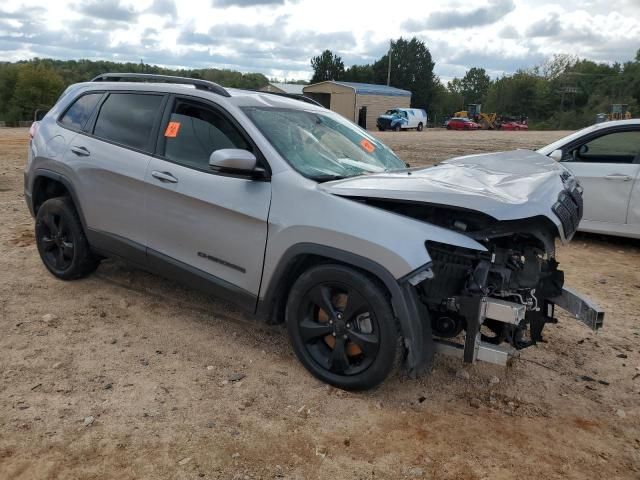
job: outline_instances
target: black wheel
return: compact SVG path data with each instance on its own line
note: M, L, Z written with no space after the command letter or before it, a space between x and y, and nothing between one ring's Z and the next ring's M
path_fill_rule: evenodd
M447 125L446 128L447 130L451 130L453 128L449 125Z
M286 310L286 321L290 339L297 357L312 374L321 380L342 389L359 390L375 387L385 379L401 359L402 348L396 322L386 293L377 283L361 272L345 266L328 264L314 267L302 274L294 284L289 294Z
M421 123L419 123L417 127L417 131L422 131L423 129L423 124Z
M393 129L395 132L399 132L401 130L400 125L399 126L398 124L394 126Z
M99 261L91 252L79 218L72 201L67 197L59 197L47 200L39 209L36 217L35 234L37 247L42 260L47 269L56 277L65 280L80 278L92 272L97 268Z
M383 131L385 131L385 129L381 127L378 127L378 130L382 132Z

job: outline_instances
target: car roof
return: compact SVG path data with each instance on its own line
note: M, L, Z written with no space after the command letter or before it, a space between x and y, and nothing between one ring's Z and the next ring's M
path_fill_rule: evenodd
M325 108L293 98L272 94L268 92L263 92L231 88L226 88L226 93L230 96L224 96L217 93L188 84L161 82L117 81L100 81L96 82L86 82L73 85L68 92L78 89L83 91L98 90L118 90L154 92L163 93L186 94L212 100L219 104L229 103L239 107L246 106L261 106L299 109L304 110L323 110Z
M607 121L589 126L573 133L537 150L540 153L544 155L548 155L554 151L561 148L565 145L585 135L602 130L618 127L631 126L640 126L640 119L629 119L625 120Z

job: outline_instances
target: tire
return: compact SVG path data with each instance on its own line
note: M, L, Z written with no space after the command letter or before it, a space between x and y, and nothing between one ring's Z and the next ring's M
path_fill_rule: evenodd
M398 132L402 129L400 127L399 125L395 125L393 128L393 131Z
M423 130L423 124L420 122L417 127L417 131L419 131L419 132Z
M35 232L36 242L39 254L46 268L56 277L63 280L71 280L81 278L94 271L99 263L99 259L91 252L78 215L72 201L69 197L57 197L45 201L39 209L36 217Z
M309 269L298 278L289 292L285 315L288 333L296 356L310 373L324 382L345 390L363 390L375 387L382 382L399 363L402 358L402 345L396 321L386 292L373 280L362 272L343 265L323 264Z
M452 130L452 127L449 125L447 125L446 128L448 130Z
M378 130L382 132L383 131L385 131L385 129L381 127L378 127Z

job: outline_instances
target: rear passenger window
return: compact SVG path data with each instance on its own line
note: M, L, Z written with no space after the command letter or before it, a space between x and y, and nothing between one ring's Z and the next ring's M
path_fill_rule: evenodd
M145 149L149 144L150 137L163 97L162 95L123 93L111 93L103 104L98 115L93 132L95 136L126 146L138 149Z
M212 152L221 149L240 149L252 151L251 147L240 132L224 117L215 110L197 102L185 100L179 100L174 108L165 131L165 157L169 160L186 166L209 171L209 158Z
M66 126L73 129L81 130L91 116L103 93L93 93L84 95L77 99L59 121Z

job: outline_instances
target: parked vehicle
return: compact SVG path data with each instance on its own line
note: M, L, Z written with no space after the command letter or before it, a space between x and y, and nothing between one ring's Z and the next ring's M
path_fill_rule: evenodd
M397 131L415 128L418 131L422 131L427 122L427 114L425 110L412 108L397 108L389 110L384 114L379 116L377 120L377 126L380 131L391 130Z
M297 358L318 378L343 389L364 389L377 385L401 362L412 376L427 371L435 350L463 357L464 361L484 360L504 364L514 350L536 344L546 323L554 321L553 305L565 308L593 329L601 327L603 313L563 285L563 275L554 256L555 238L569 242L581 217L581 188L565 167L537 153L523 151L455 158L432 168L409 169L393 152L372 135L328 109L271 94L230 89L202 80L140 74L104 74L89 82L70 86L49 113L32 129L25 172L25 199L35 219L36 246L46 268L59 279L70 280L88 275L98 267L101 258L113 256L133 262L140 267L215 294L273 322L285 322ZM464 343L443 340L457 338L465 331Z
M447 130L478 130L480 127L480 125L466 118L454 117L449 120L446 126Z
M523 123L512 121L508 122L501 123L499 128L502 130L513 131L528 130L528 125L525 123Z
M584 188L584 215L579 227L582 231L629 237L640 238L640 119L632 119L600 123L583 129L538 150L538 152L548 156L559 162L576 176Z

